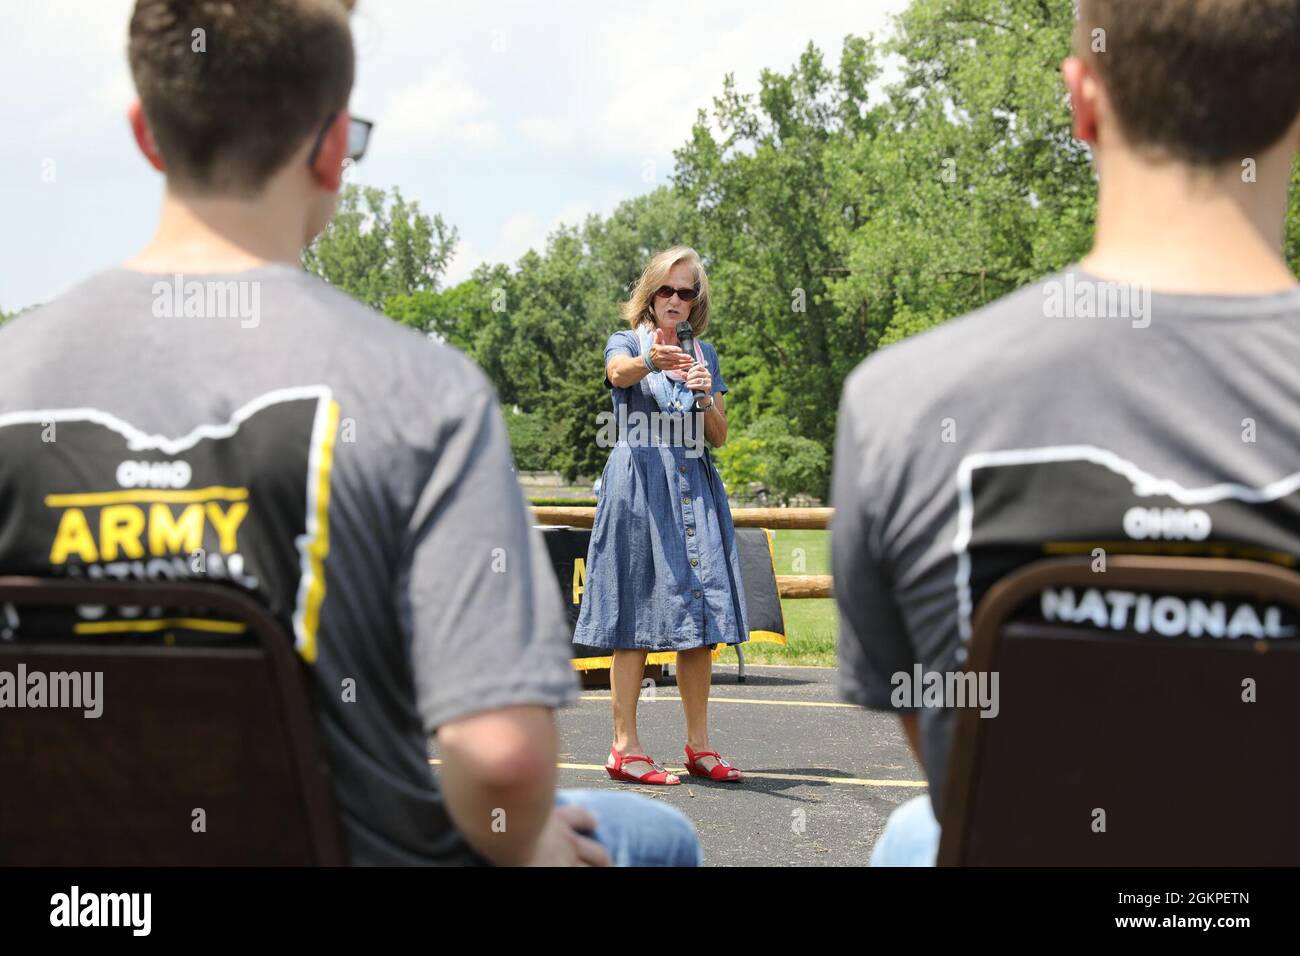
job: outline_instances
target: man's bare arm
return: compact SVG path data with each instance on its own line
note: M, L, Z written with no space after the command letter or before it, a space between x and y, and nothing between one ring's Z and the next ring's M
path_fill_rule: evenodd
M515 706L473 715L438 727L437 735L442 761L439 778L449 814L462 834L481 855L496 865L521 865L531 860L554 803L558 738L552 710L537 706Z

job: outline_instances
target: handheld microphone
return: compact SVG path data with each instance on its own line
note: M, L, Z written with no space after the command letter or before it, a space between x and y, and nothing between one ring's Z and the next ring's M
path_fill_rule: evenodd
M695 341L693 328L688 320L681 320L677 325L677 330L678 344L683 351L695 361Z

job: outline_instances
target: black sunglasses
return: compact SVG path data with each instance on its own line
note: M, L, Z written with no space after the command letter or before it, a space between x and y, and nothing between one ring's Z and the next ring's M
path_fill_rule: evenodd
M682 301L693 301L699 294L699 285L692 288L677 288L667 285L663 285L656 290L656 297L663 299L669 299L675 292Z
M346 158L358 163L364 155L374 123L371 121L352 116L349 121ZM308 167L314 165L328 130L338 116L337 112L328 117L322 126L307 160Z

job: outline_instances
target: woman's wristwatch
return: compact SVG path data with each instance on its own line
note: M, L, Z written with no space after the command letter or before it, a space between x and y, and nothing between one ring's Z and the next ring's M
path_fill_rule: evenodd
M695 408L698 411L706 411L714 406L715 402L714 398L710 396L707 404L703 405L698 404L698 399Z
M660 370L652 363L649 350L643 355L643 359L645 366L650 373L656 373Z

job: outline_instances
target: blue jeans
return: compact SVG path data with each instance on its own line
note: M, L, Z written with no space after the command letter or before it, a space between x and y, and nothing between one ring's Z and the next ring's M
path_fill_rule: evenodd
M870 861L871 867L920 867L935 866L940 838L940 827L934 815L929 794L924 794L899 806L891 815L873 850Z
M557 792L557 805L577 805L589 811L597 822L594 838L606 848L617 867L690 867L703 865L703 856L694 825L676 808L640 795L593 789L565 789Z

